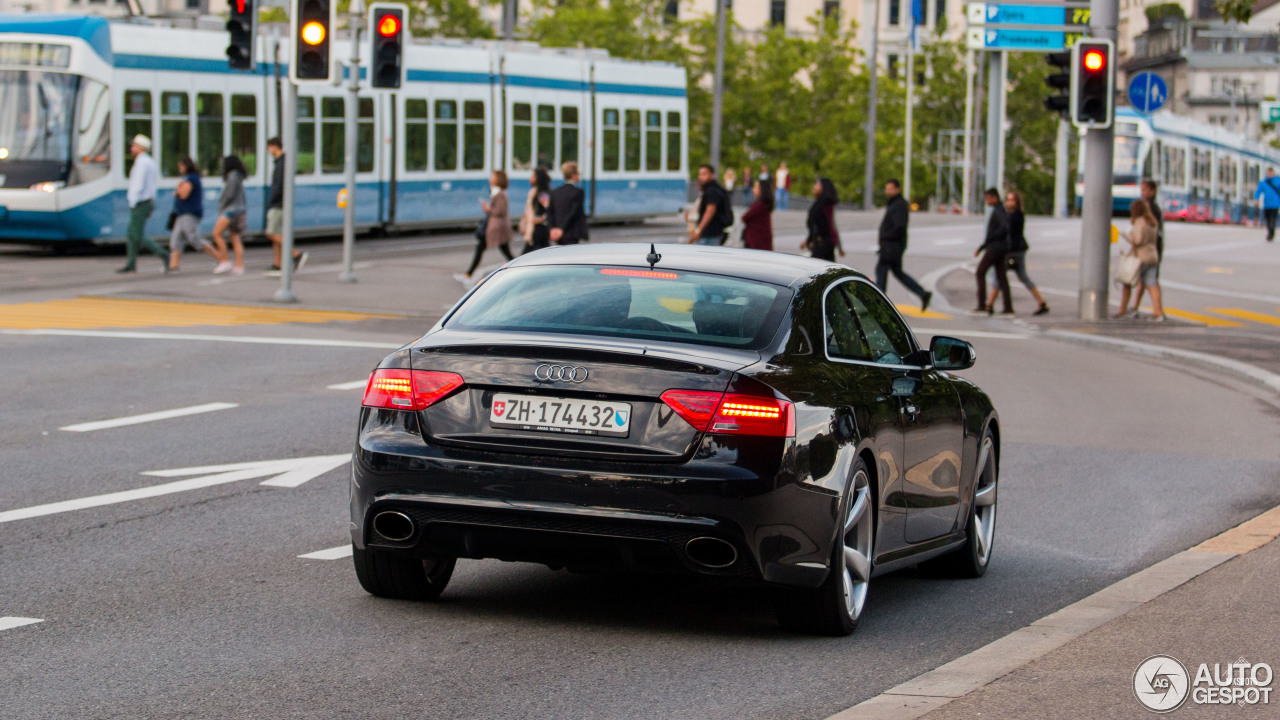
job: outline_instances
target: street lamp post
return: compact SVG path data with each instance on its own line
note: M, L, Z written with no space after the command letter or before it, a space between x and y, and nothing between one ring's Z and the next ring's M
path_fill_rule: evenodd
M349 10L349 25L351 33L351 47L348 65L348 101L344 110L345 134L345 188L346 196L344 213L342 270L338 278L342 282L353 283L358 282L353 270L356 180L358 158L358 117L360 58L360 33L365 10L363 0L352 0Z
M710 156L708 162L719 171L721 149L722 108L724 73L724 57L726 10L725 6L728 0L716 0L716 52L714 69L713 112L709 152Z
M874 209L875 156L876 144L875 135L877 127L878 73L878 50L879 0L871 0L874 9L871 14L870 35L867 68L869 83L865 149L864 188L863 209L869 211Z

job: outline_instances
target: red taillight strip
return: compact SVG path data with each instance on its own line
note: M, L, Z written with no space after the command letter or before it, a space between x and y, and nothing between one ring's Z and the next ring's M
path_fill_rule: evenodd
M464 385L464 379L455 373L391 368L379 368L371 376L362 403L366 407L402 410L424 410Z
M673 272L608 268L602 268L599 273L606 275L649 278L664 279L677 279L678 275Z
M707 391L669 390L662 394L661 399L695 429L720 434L728 434L779 437L794 437L796 433L794 406L789 401L731 393L725 394Z

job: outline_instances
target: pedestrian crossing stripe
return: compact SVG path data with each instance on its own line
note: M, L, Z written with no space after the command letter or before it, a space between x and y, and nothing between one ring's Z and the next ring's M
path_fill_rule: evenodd
M1207 326L1222 327L1243 327L1243 324L1237 322L1199 313L1192 312L1170 307L1165 307L1164 310L1167 315L1177 318L1199 323Z
M913 318L942 319L950 319L951 316L933 311L921 311L918 307L906 305L896 305L897 309L902 315Z
M1280 317L1234 308L1206 308L1209 312L1268 325L1280 326Z
M359 321L396 316L354 312L286 308L95 297L80 297L40 302L0 305L0 329L78 329L263 325L291 323L320 323L336 321Z

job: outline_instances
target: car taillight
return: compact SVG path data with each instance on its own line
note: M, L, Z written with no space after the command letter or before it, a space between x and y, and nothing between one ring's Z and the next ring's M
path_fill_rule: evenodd
M770 398L739 394L683 390L670 390L662 394L661 399L686 421L699 431L708 431L712 433L777 437L794 437L796 432L794 409L790 402Z
M371 376L362 403L366 407L406 410L423 410L445 397L464 384L463 378L455 373L401 369L377 369Z

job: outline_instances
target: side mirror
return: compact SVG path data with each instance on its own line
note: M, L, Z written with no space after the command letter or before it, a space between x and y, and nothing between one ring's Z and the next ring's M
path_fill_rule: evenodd
M939 370L963 370L972 367L976 360L976 352L973 346L968 342L954 338L942 336L936 336L931 339L930 350L934 367Z

